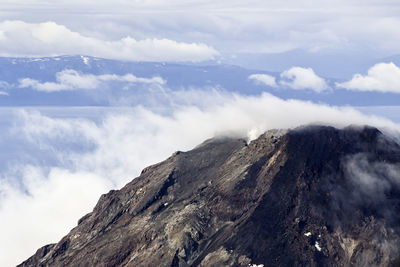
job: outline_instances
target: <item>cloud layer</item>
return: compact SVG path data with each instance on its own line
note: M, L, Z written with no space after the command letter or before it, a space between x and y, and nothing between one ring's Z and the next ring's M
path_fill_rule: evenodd
M114 59L134 61L178 61L176 62L191 61L196 62L215 58L219 54L215 49L202 43L193 43L177 42L173 40L163 38L159 39L155 38L148 38L137 40L131 37L124 37L118 40L110 40L86 36L78 32L73 31L66 27L50 21L41 23L28 23L21 21L5 21L0 23L0 56L34 56L74 55L79 54Z
M21 110L13 121L13 135L19 136L32 146L25 151L47 151L49 158L56 159L55 163L46 162L33 164L17 161L11 165L9 171L1 174L0 199L0 234L4 242L0 242L0 250L9 252L0 255L0 261L8 265L14 265L34 253L35 249L47 243L56 242L75 224L79 218L92 209L100 194L112 188L118 188L139 174L142 168L166 158L176 150L188 150L209 138L217 135L246 136L251 139L270 128L288 128L310 123L321 123L338 126L344 126L350 124L369 124L398 130L399 126L387 120L376 117L368 117L350 108L340 108L314 104L307 102L293 100L285 101L268 94L264 94L258 97L247 97L228 94L222 95L217 92L208 92L207 105L195 104L174 106L168 113L161 114L142 107L121 110L111 109L105 113L99 113L96 122L89 119L79 118L55 118L32 111ZM205 95L203 91L190 91L190 97L186 95L194 103L201 103ZM83 152L81 147L88 147ZM159 106L166 105L159 102Z
M130 74L121 75L111 74L96 75L90 74L82 74L75 70L67 69L60 72L56 73L56 82L41 82L37 80L29 78L23 78L19 80L18 88L32 88L38 91L49 92L53 92L69 90L86 89L96 89L101 85L106 82L121 82L130 83L153 84L163 85L167 82L160 77L144 78L134 76L136 75Z
M63 1L21 0L13 1L5 0L0 3L0 20L53 21L85 36L97 36L105 40L110 36L112 40L118 40L123 43L122 38L128 35L140 40L157 38L159 40L166 39L209 44L221 51L229 53L247 52L276 53L299 49L317 53L323 51L345 51L347 55L361 51L367 56L372 55L367 53L372 51L391 55L400 53L398 45L400 38L400 21L398 17L400 6L398 2L390 0L368 0L364 1L356 0L347 1L341 0L335 2L310 0L305 3L292 0L286 1L264 1L258 0L242 2L222 0L217 3L207 0L186 1L180 0L164 2L156 0L148 1L132 1L120 0L111 2L106 0L94 2L90 0L76 1ZM8 35L3 32L0 36L1 40Z
M336 84L337 87L345 88L350 90L361 91L372 91L385 92L400 93L400 68L393 63L380 63L375 65L369 69L367 75L355 74L351 80L346 82Z

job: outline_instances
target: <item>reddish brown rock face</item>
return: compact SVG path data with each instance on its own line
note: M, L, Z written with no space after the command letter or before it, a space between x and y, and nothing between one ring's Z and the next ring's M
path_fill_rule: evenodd
M146 168L140 176L118 191L111 191L101 197L93 212L83 217L74 229L58 243L44 247L20 266L246 266L257 264L268 266L386 266L395 262L399 254L400 208L400 146L374 128L362 127L339 130L331 127L313 126L289 131L270 131L248 144L244 140L224 138L210 140L188 152L178 152L163 162Z

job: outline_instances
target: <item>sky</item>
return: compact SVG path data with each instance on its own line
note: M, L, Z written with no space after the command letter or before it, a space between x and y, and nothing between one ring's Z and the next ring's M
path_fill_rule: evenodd
M6 56L25 56L65 54L84 54L108 58L134 60L156 60L197 61L217 59L232 62L246 54L261 54L266 55L292 53L330 58L334 55L340 55L343 61L359 62L368 59L385 58L400 54L398 43L400 38L400 20L398 16L400 7L398 1L381 0L351 1L270 1L201 1L107 1L50 1L26 0L6 1L0 2L0 25L1 55ZM156 47L157 52L149 52Z
M101 194L121 187L139 175L142 169L165 159L177 150L188 151L208 138L224 135L243 138L249 142L270 128L293 128L306 124L320 124L344 127L353 124L373 125L399 141L400 63L400 1L357 0L257 1L157 0L51 0L1 0L0 5L0 156L0 252L0 266L13 266L28 258L41 246L59 241L77 223L78 219L92 210Z

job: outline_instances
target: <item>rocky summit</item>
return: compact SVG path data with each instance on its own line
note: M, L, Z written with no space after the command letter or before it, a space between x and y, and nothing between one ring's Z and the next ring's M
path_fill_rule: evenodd
M271 130L249 143L245 139L225 138L214 138L187 152L177 152L161 163L148 167L136 178L120 190L113 190L101 196L94 210L79 220L78 225L56 244L50 244L42 248L19 266L398 266L400 253L400 146L395 140L370 127L349 127L342 129L324 126L309 126L287 131Z

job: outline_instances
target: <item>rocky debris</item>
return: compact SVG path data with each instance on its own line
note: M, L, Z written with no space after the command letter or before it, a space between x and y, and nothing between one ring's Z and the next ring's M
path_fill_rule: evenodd
M341 130L323 126L308 126L289 131L269 131L248 144L244 139L218 138L209 140L191 151L175 153L165 161L144 169L141 175L118 191L113 190L102 196L93 211L79 220L78 226L56 244L45 246L19 266L385 266L398 263L400 218L400 146L375 128L365 127L349 127Z

